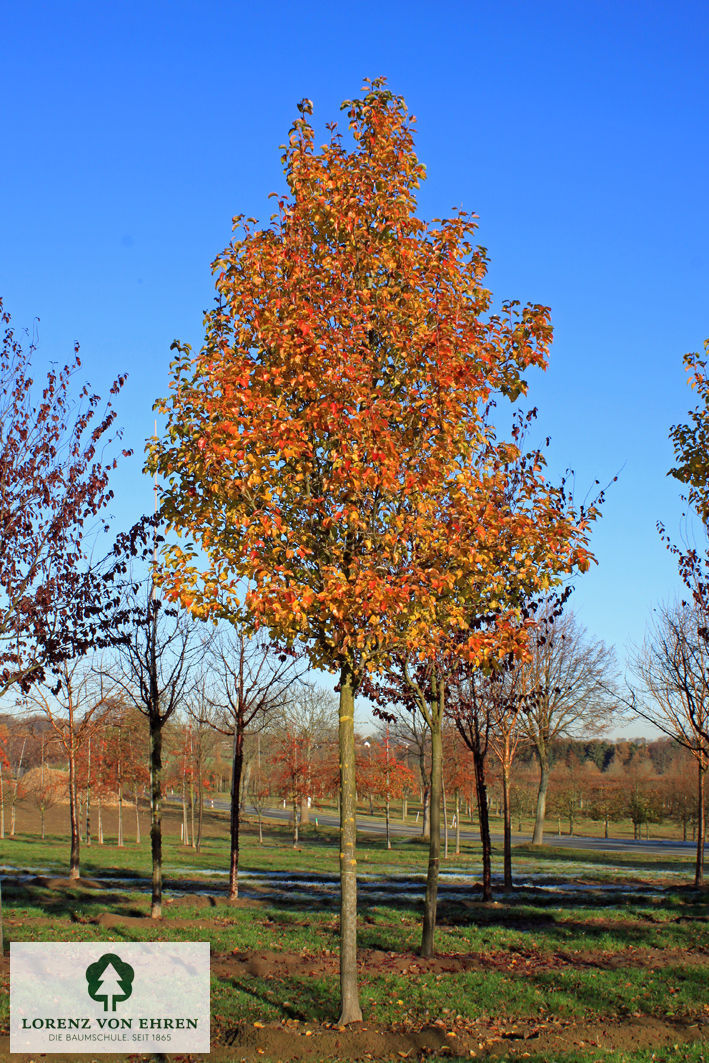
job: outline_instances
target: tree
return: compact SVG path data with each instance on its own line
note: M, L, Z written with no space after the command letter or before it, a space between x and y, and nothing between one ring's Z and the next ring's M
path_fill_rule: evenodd
M472 793L474 786L474 773L469 750L454 727L449 727L444 733L444 743L443 778L446 792L454 794L455 853L460 854L461 795L469 795L472 804ZM447 820L445 826L447 833Z
M32 363L36 350L34 342L25 347L17 340L0 299L0 325L4 329L0 349L0 569L0 697L15 683L25 690L48 674L60 673L63 662L71 661L104 644L101 617L107 608L117 607L116 589L109 581L105 564L91 561L91 550L97 530L107 527L102 516L113 495L108 482L117 460L102 456L112 449L115 410L85 386L72 396L73 380L80 367L77 345L72 362L59 369L49 369L40 397L36 395L32 377ZM126 377L118 376L109 392L117 396Z
M519 662L508 658L499 672L499 684L497 692L491 703L492 725L490 736L490 745L500 765L503 817L503 885L506 890L512 889L512 860L511 817L512 813L511 780L512 766L522 734L522 720L527 701L522 679L524 672Z
M125 638L120 640L118 647L120 665L115 677L127 702L147 718L150 738L151 837L152 878L151 899L151 917L158 920L162 915L162 740L165 724L185 701L194 679L190 669L204 649L196 637L194 622L187 612L163 606L151 578L123 586L124 607L127 611L128 621L123 621L128 630Z
M602 773L592 780L588 788L588 812L591 819L604 822L604 838L608 838L609 822L620 818L624 810L625 800L625 785L623 780L613 773Z
M138 785L143 785L147 780L148 749L146 743L146 730L144 717L125 699L116 698L109 701L107 713L102 721L106 740L104 763L107 787L115 794L117 806L117 847L124 847L124 826L123 811L126 788L133 787L136 804L136 842L139 843L138 794Z
M684 356L684 364L689 377L689 383L700 399L700 403L690 414L690 424L676 425L669 430L674 449L676 464L668 473L689 487L686 500L697 512L704 526L705 536L709 536L709 492L707 477L709 466L709 338L704 345L704 357L695 351ZM702 640L709 642L709 555L706 544L703 551L694 546L687 546L684 550L672 542L663 525L658 522L658 530L668 549L675 555L681 578L691 594L694 606L703 621L696 631ZM709 745L709 727L705 721L700 732L704 741Z
M483 285L487 254L473 244L475 219L463 213L428 226L415 216L415 194L425 170L414 153L412 127L404 102L376 82L346 105L353 145L348 151L333 126L329 143L316 153L309 100L302 103L282 159L288 185L266 230L238 216L240 234L215 262L217 304L207 318L206 342L198 355L176 343L172 397L158 403L167 420L165 437L153 444L148 466L163 476L162 510L170 526L190 535L197 544L177 543L165 552L162 582L167 592L201 615L239 616L244 603L254 625L264 625L278 641L303 643L311 665L337 673L340 699L341 837L340 1022L361 1020L356 978L356 909L354 699L366 674L385 668L392 645L414 653L427 644L443 599L450 604L445 623L465 629L464 590L484 573L489 600L506 576L487 565L487 549L497 541L505 514L490 504L490 463L480 459L494 448L485 410L493 392L515 397L525 390L524 370L544 365L551 332L547 308L504 303L499 313L491 312L491 294ZM564 535L549 536L548 548L588 565L575 522L567 520ZM478 635L471 630L466 651L478 653ZM241 579L251 581L242 603Z
M525 691L527 698L527 708L524 715L525 734L535 751L538 760L540 773L535 823L532 844L542 845L550 767L550 748L553 741L562 736L575 734L582 729L584 733L601 730L608 725L617 703L614 692L615 676L614 652L601 641L590 639L571 613L557 615L555 609L540 614L539 623L531 641L531 660L525 667Z
M384 733L377 741L370 742L366 758L358 766L358 776L361 785L371 798L383 799L385 806L385 833L387 850L391 848L390 829L390 803L392 799L401 797L412 789L415 779L412 771L397 754L397 749L391 741L388 724Z
M29 697L46 717L58 742L66 755L68 763L68 788L70 823L70 857L69 878L77 880L80 876L80 832L78 798L78 759L100 724L102 714L107 710L112 691L102 683L84 660L80 659L72 662L66 661L60 666L56 682L52 684L36 684Z
M639 698L634 696L633 701L637 713L690 752L696 763L697 779L697 847L695 869L695 885L698 889L703 884L704 850L706 830L704 780L709 761L709 646L702 634L706 629L707 618L696 602L690 604L682 602L672 606L664 606L656 611L654 622L641 649L633 658L633 670L640 682Z
M414 776L421 800L421 838L430 839L430 732L409 691L404 692L400 684L391 684L391 673L388 682L380 683L366 683L362 690L379 706L374 712L387 721L391 740L406 751L407 758L415 764Z
M492 852L490 832L486 775L486 762L495 715L495 702L504 695L501 677L494 669L487 673L473 666L462 664L450 681L451 695L449 699L448 710L460 736L472 755L482 854L483 878L483 901L492 901L491 856Z
M686 354L683 360L689 378L688 382L701 401L689 415L690 423L686 425L675 425L670 430L670 439L673 444L676 464L670 470L670 475L689 487L687 499L690 505L696 509L705 527L709 525L709 338L704 342L704 355L694 352Z
M283 707L286 696L291 687L300 680L301 672L296 655L284 652L263 636L250 637L243 627L234 627L231 632L225 633L211 643L209 653L213 679L209 693L216 711L209 718L210 725L220 733L232 737L232 780L231 785L229 899L238 898L238 877L241 788L244 759L244 740L247 730L257 730L268 724L269 720L278 709Z
M330 694L309 683L300 688L282 705L278 714L271 722L270 729L275 747L273 760L275 768L273 779L274 787L284 798L290 800L292 808L294 846L298 844L299 828L303 811L312 799L327 793L332 773L333 750L336 721L335 708Z

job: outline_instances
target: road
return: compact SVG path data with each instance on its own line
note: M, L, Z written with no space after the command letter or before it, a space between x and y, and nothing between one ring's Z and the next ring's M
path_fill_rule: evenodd
M640 840L613 838L604 839L599 837L558 835L550 831L543 836L545 844L553 847L596 851L615 852L621 854L650 854L670 857L691 855L696 849L696 842L660 839ZM384 835L386 829L383 819L366 816L358 816L357 830L363 834ZM420 832L413 821L405 824L392 818L389 831L392 836L413 838L419 836ZM340 819L334 814L311 810L311 824L317 819L319 826L337 827ZM262 818L286 823L290 818L290 809L270 808L262 812ZM479 833L471 829L461 829L461 839L468 841L479 841ZM530 835L513 832L512 837L513 845L530 843ZM212 806L216 809L229 811L229 801L216 798ZM502 834L491 834L493 845L501 847L503 840ZM247 807L246 814L256 815L255 809ZM454 831L449 830L449 840L454 839Z

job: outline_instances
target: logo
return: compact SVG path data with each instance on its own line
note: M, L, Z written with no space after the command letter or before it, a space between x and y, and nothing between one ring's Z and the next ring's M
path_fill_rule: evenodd
M97 1059L101 1053L122 1053L121 1058L146 1058L169 1053L208 1053L210 1045L210 947L208 942L112 942L12 942L10 950L10 1052L31 1053L34 1058L46 1053L63 1053L65 1059L80 1060L83 1052Z
M116 1011L116 1004L129 999L132 994L133 988L134 971L133 967L123 961L116 954L106 953L86 968L85 975L88 985L88 994L94 1001L103 1001L104 1011Z

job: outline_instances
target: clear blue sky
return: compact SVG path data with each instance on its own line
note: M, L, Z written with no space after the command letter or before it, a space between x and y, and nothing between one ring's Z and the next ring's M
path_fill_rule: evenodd
M672 454L666 432L692 405L680 359L709 336L709 84L709 9L705 2L419 2L267 4L199 2L3 3L0 90L3 108L0 184L0 292L19 327L40 316L41 359L64 360L79 339L87 377L100 390L119 369L130 375L119 405L126 440L139 455L125 464L116 483L121 524L150 506L150 485L140 474L144 437L152 431L152 401L166 390L171 341L176 337L200 345L202 311L212 303L211 261L229 240L233 213L268 218L268 192L281 188L279 150L303 95L314 99L318 123L338 118L340 100L358 94L363 78L384 75L418 118L417 148L430 174L420 197L420 216L441 216L457 204L480 215L479 237L491 256L490 284L496 296L550 304L556 336L548 373L534 378L531 399L540 407L539 429L552 437L552 469L575 468L578 494L619 472L593 540L599 566L579 581L574 606L591 633L617 645L621 659L627 638L640 639L652 604L679 589L673 563L657 539L656 519L679 530L679 488L665 476Z

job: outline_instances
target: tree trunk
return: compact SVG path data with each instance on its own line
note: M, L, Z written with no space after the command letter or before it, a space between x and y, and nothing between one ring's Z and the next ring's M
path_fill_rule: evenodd
M341 1013L337 1025L344 1025L363 1020L359 1002L357 982L357 888L356 865L356 788L354 722L354 675L350 665L343 663L340 676L339 725L340 809L340 876L341 892L340 933L340 971Z
M537 799L535 822L532 840L532 845L543 845L544 824L546 809L546 800L549 781L549 767L547 755L542 756L538 753L540 764L540 780Z
M293 847L296 848L299 840L298 825L298 799L294 792L292 806L293 830Z
M385 813L386 835L386 846L388 850L391 849L390 828L390 800L388 792L386 796Z
M195 830L195 811L194 788L194 776L191 775L189 784L190 806L191 839L191 844L194 849L196 845Z
M704 791L704 779L706 767L700 752L698 759L697 795L697 847L695 871L695 888L703 888L704 850L706 829Z
M4 839L5 835L5 821L4 798L4 785L2 773L2 764L0 761L0 838Z
M232 769L232 777L230 799L230 859L229 882L229 900L235 900L238 896L238 878L240 835L240 791L243 766L243 726L240 719L234 719L234 726Z
M197 791L198 795L198 811L197 826L196 849L197 853L201 851L201 846L203 822L204 793L201 778L201 767L200 769L200 776L198 779L198 787Z
M89 737L88 743L87 758L87 773L85 795L85 801L86 845L91 846L91 741Z
M426 839L430 838L431 829L430 818L430 807L431 801L430 788L427 784L423 789L422 796L422 830L421 834L422 838Z
M407 813L407 803L408 805L407 797L404 797L402 801L402 823L406 823Z
M438 881L440 860L441 828L440 818L441 814L442 752L441 720L439 714L432 716L431 737L430 815L429 857L420 954L424 957L432 957L434 949L434 935L436 922Z
M77 805L76 766L75 741L73 729L73 722L70 718L69 753L69 794L70 828L71 834L69 879L76 879L80 878L80 852L79 819Z
M455 799L456 834L456 855L460 855L460 818L461 814L460 797L460 790L456 788Z
M509 744L509 731L504 736L503 753L501 766L503 809L503 882L505 891L513 889L511 858L511 820L510 797L510 767Z
M16 821L16 808L15 808L20 777L21 773L27 739L25 736L22 747L15 776L14 786L12 791L11 804L11 813L10 836L15 837Z
M443 812L444 834L444 859L447 859L449 854L449 843L448 820L447 803L445 781L442 774L441 782L442 804Z
M97 822L98 842L100 846L104 844L102 814L102 806L100 794L97 798Z
M473 756L478 813L482 852L483 888L482 901L487 902L492 901L491 868L491 845L487 794L485 778L485 761L478 751L473 750Z
M141 841L141 834L139 812L139 789L137 781L135 784L135 799L136 821L136 845L140 845Z
M118 818L117 829L117 847L124 847L123 822L123 809L122 784L119 783L117 791L117 814Z
M187 797L187 788L185 772L183 770L182 781L182 838L183 845L188 846L189 842L188 814Z
M151 839L152 873L151 919L162 919L162 824L161 820L162 790L162 722L155 712L149 716L151 756Z

